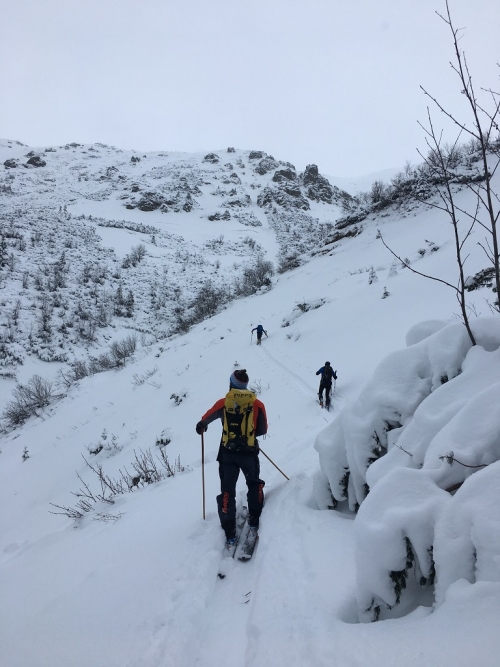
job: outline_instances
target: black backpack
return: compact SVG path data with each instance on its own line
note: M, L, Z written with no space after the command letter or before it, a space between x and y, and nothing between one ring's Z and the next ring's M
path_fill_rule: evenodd
M327 383L331 384L332 380L335 376L335 374L332 367L330 366L325 366L323 370L322 376L322 380Z

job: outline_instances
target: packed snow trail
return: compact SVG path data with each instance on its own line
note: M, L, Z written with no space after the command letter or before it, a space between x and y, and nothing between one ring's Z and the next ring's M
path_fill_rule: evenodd
M245 363L254 382L263 376L271 379L261 398L265 402L270 422L270 436L260 441L265 451L292 478L289 482L261 455L261 475L266 481L266 504L261 518L260 539L255 556L250 563L231 562L225 580L217 579L224 539L219 526L213 498L207 498L214 509L209 515L211 543L199 545L198 559L206 556L210 563L203 570L204 575L210 577L212 582L182 581L183 597L187 603L185 620L172 627L166 655L175 655L174 648L180 641L179 660L186 649L196 647L196 665L207 667L226 665L230 667L287 663L278 661L278 646L266 656L259 656L260 637L269 631L268 623L261 628L260 617L267 618L270 599L283 597L288 592L285 608L279 605L276 612L281 619L284 612L297 619L293 629L295 647L292 653L301 657L295 664L306 665L306 657L316 654L311 645L311 628L302 626L301 619L304 605L312 609L318 604L317 591L310 587L310 577L315 567L314 562L333 551L333 534L325 530L325 522L338 521L338 517L322 513L310 508L312 493L309 480L304 472L308 468L318 416L318 407L314 398L315 390L287 365L277 360L271 349L280 343L266 339L266 345L255 345L246 352ZM346 574L353 565L345 563L343 554L351 549L345 543L338 557L343 563L338 569L339 586L345 586ZM239 504L246 502L246 487L240 475L239 486ZM293 414L301 417L290 422L289 415L281 413L283 403L291 407ZM211 439L219 442L219 423L211 426ZM339 526L347 539L345 518L341 518ZM188 602L201 594L204 600L196 605ZM309 408L304 405L304 397L310 397ZM319 521L320 526L316 535L313 526ZM179 601L176 596L175 605L179 614ZM301 532L306 528L306 542ZM262 576L269 580L262 586ZM216 471L211 469L212 483ZM321 546L326 537L327 546ZM287 636L283 641L291 642Z
M271 350L255 344L245 352L245 363L251 375L250 385L261 377L269 378L261 397L266 406L270 423L270 436L260 441L265 451L291 478L289 482L261 455L261 477L266 480L266 501L261 520L259 545L252 561L245 563L232 561L226 569L228 575L222 580L217 577L223 555L224 537L219 525L214 496L218 493L218 478L215 452L220 436L220 423L212 424L206 438L210 454L206 472L208 520L193 533L190 554L183 566L183 575L176 581L166 608L167 625L158 634L165 634L165 640L157 638L148 654L150 659L158 659L158 665L182 664L183 656L193 655L192 664L202 667L243 667L262 664L263 656L259 657L259 636L267 634L268 629L261 625L261 617L267 618L271 598L287 597L286 607L275 610L279 617L286 613L297 619L294 629L296 649L301 661L292 664L307 664L304 657L311 654L311 628L299 628L303 605L315 608L317 592L314 587L308 591L315 560L332 551L330 531L325 531L325 520L338 518L310 508L312 492L306 471L310 466L310 455L318 419L318 407L314 400L314 390L286 365L277 360ZM246 503L246 486L241 475L238 484L238 504ZM291 406L292 413L301 417L292 421L282 410L283 405ZM344 563L339 569L339 580L346 581L346 567ZM321 525L316 536L313 527L317 519ZM311 397L309 407L304 406L304 397ZM215 391L208 402L215 401L218 395ZM346 524L343 517L339 522L343 530ZM307 533L305 543L302 533L305 526ZM319 547L326 538L327 546ZM267 583L260 584L264 576Z
M330 607L329 594L314 573L323 564L335 567L338 576L337 591L345 586L346 564L351 560L350 547L343 540L347 535L342 529L342 549L335 545L331 531L325 531L325 525L331 521L343 528L345 520L332 514L319 512L295 501L298 495L302 501L307 501L303 478L276 484L266 497L266 504L262 519L259 545L252 561L245 563L233 561L224 580L217 577L224 541L214 512L209 518L201 533L193 536L196 541L189 559L185 564L185 576L178 579L166 609L167 625L161 628L163 639L152 646L143 660L129 666L185 664L185 655L191 655L190 664L202 667L251 667L261 665L318 665L315 642L325 629L317 626L318 607ZM285 636L279 631L285 614L287 619ZM202 551L209 543L213 548L206 552ZM328 641L328 632L322 639ZM261 651L262 641L266 649Z
M183 647L197 646L196 665L207 667L226 665L230 667L286 663L276 662L278 655L270 651L271 657L258 656L259 637L269 632L259 620L269 603L269 599L283 596L287 590L291 594L284 609L280 607L276 612L280 618L284 612L297 618L293 653L301 658L295 664L307 665L306 656L314 655L311 644L311 628L301 628L300 620L304 603L312 609L317 603L317 594L308 582L319 552L328 553L333 549L318 547L325 538L324 520L330 518L308 507L312 496L309 481L304 472L308 468L318 417L318 406L315 400L316 382L309 384L292 369L293 361L288 364L280 362L273 351L280 346L279 336L265 340L259 347L255 343L244 352L251 383L259 382L263 385L261 398L266 406L270 427L269 437L260 440L263 449L291 478L290 483L261 455L261 477L266 480L266 504L261 518L260 539L255 556L250 563L232 563L225 579L217 579L224 538L214 509L210 521L215 538L215 545L207 556L210 561L213 592L206 597L207 587L197 583L192 586L193 596L203 590L204 600L195 611L194 617L188 618L192 607L187 608L183 631L176 623L175 634L184 633ZM245 502L246 488L241 475L239 483L239 502ZM321 527L318 535L314 535L310 516L319 519ZM211 425L211 439L219 442L219 424ZM298 518L297 497L301 497L306 518ZM302 531L305 525L312 541L308 547L303 542ZM338 571L340 580L345 583L347 566L344 562ZM297 417L290 422L290 415L282 410L284 404ZM260 582L263 576L271 580L263 587ZM344 532L347 526L343 517L339 522ZM170 653L177 640L167 648ZM200 544L200 553L204 554L204 546ZM213 499L208 498L208 504L215 504ZM182 596L191 598L186 590ZM308 491L302 490L305 482ZM327 541L332 537L326 532ZM238 359L243 358L239 350Z

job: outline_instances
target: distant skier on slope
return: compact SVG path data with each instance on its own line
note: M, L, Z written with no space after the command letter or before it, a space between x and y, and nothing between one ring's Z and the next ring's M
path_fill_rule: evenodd
M263 490L265 482L259 478L260 471L259 450L257 436L266 435L268 426L265 406L247 386L249 379L245 369L238 369L231 373L229 391L225 397L218 400L203 416L196 426L196 433L201 434L207 430L209 424L220 417L223 429L218 456L221 493L217 498L218 510L221 526L225 532L227 547L233 546L236 541L236 484L241 470L244 474L248 489L247 497L248 505L248 525L256 537L264 500Z
M324 366L319 369L316 373L316 375L321 375L321 377L318 394L319 401L321 406L323 407L323 391L325 391L326 408L329 408L330 404L330 396L332 385L332 379L336 380L337 376L336 371L333 370L329 361L326 361Z
M268 337L267 333L264 329L262 324L259 324L258 326L251 330L252 335L255 330L257 333L257 345L260 345L263 333Z

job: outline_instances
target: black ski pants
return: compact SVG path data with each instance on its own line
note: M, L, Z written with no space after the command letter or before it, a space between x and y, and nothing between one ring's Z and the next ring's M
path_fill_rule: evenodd
M318 395L321 402L323 401L323 391L325 391L326 395L326 402L328 403L330 399L330 396L332 385L331 381L327 382L321 381L320 383Z
M217 497L218 511L221 524L227 536L233 535L235 530L236 516L236 486L240 471L244 474L248 489L247 496L249 519L249 525L258 526L264 500L263 488L265 483L259 478L260 472L260 465L258 453L248 452L232 452L221 446L217 459L219 463L219 473L221 484L221 494Z

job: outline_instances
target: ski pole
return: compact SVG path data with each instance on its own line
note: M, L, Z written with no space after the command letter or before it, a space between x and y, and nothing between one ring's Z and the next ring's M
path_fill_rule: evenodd
M253 330L251 333L251 345L253 341Z
M263 450L263 449L259 447L259 451L263 454L282 475L289 481L289 479L285 473L277 466Z
M202 501L203 509L203 519L204 521L206 517L205 510L205 487L204 464L204 435L205 434L201 433L202 458L202 495L203 503Z

